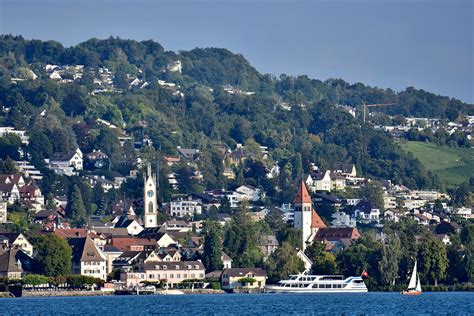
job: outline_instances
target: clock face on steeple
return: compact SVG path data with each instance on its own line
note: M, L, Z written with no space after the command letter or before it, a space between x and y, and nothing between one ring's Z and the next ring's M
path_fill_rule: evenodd
M153 197L154 192L151 190L147 191L148 198L149 197Z

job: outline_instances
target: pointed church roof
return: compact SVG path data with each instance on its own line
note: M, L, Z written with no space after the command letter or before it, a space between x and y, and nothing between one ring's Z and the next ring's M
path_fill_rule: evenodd
M312 209L312 219L311 228L326 228L327 226L320 217L314 209Z
M309 193L304 182L305 181L301 181L300 185L294 199L294 204L308 203L312 203L310 194Z

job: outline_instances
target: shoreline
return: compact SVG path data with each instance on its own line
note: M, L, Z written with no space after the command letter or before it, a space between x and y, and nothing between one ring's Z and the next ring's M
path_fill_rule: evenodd
M60 290L58 291L25 291L22 293L22 297L36 298L55 297L77 297L100 296L150 296L173 295L171 294L166 294L164 289L156 292L157 293L135 295L137 294L116 295L114 291L105 291L97 290L93 291L89 290ZM235 293L228 293L223 290L201 289L196 289L193 291L189 289L180 290L183 295L191 295L196 294L201 295L244 294L270 294L272 293L259 292L247 293L243 292ZM424 291L424 293L467 292L472 292L472 290L453 290L449 291L446 290L442 291ZM15 298L7 292L0 292L0 298ZM399 293L399 291L383 291L370 291L366 293ZM337 293L329 293L332 294L339 294Z

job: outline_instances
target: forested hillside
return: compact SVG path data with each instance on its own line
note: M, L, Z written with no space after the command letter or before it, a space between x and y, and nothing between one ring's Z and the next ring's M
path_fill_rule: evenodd
M153 147L141 149L142 159L161 158L165 155L176 155L177 146L201 149L202 155L198 163L204 179L202 183L188 183L186 190L223 188L234 184L222 175L224 167L220 154L214 145L220 141L234 150L237 143L244 143L248 149L268 146L269 156L265 161L258 160L258 149L254 161L247 162L246 168L234 171L253 184L263 186L272 198L279 201L287 199L293 193L285 191L314 163L322 168L328 168L339 162L354 163L364 177L389 179L412 188L429 188L437 186L437 179L423 169L418 160L403 151L388 134L376 130L338 108L336 104L359 106L363 103L396 103L384 109L387 113L441 118L472 114L472 107L460 101L410 88L398 93L391 90L371 87L358 83L352 85L339 79L322 81L303 76L295 77L284 75L277 77L258 73L243 56L234 54L225 49L208 48L179 52L166 51L160 44L152 41L136 41L111 38L105 40L91 39L68 49L53 41L26 40L21 37L5 35L0 37L0 104L4 110L0 115L0 125L25 130L31 135L28 152L34 164L38 167L54 153L68 153L78 145L85 153L100 148L111 158L111 169L125 173L134 167L137 153L133 149L132 142L120 147L118 137L122 130L135 141L147 137L153 142ZM52 80L45 71L46 64L59 65L84 65L82 77L64 82ZM94 78L102 67L110 70L116 90L96 93L97 85ZM258 171L263 167L268 168L277 162L283 171L276 179L268 179ZM98 123L99 118L118 126L115 131ZM181 61L182 71L170 71L170 64ZM19 155L14 152L2 152L1 158ZM135 78L145 84L133 85L129 82ZM280 194L274 188L282 189Z

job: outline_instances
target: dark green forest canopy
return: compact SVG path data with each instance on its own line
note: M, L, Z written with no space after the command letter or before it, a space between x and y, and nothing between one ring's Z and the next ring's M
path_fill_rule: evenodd
M413 188L437 186L436 179L425 171L420 163L400 148L389 135L376 130L337 108L336 103L358 107L363 103L396 103L383 109L387 114L445 118L473 113L473 107L458 100L440 96L412 88L397 93L389 89L379 89L359 83L351 84L339 79L321 81L303 76L295 77L282 75L278 78L258 73L242 55L234 54L225 49L209 48L178 52L167 51L159 44L151 40L138 42L111 37L105 40L91 39L75 46L66 48L54 41L27 40L19 36L3 35L0 39L0 103L11 111L0 116L0 123L28 130L33 136L34 157L46 158L54 152L67 152L78 144L86 153L100 147L111 157L113 169L123 163L124 157L133 158L133 150L119 145L114 134L96 123L96 119L101 118L126 129L134 137L150 136L156 150L168 155L176 154L176 146L199 148L206 153L200 163L205 176L207 188L221 187L224 181L218 153L211 144L222 142L233 148L237 144L252 140L269 148L272 160L291 170L292 180L301 175L297 170L294 157L299 152L304 169L312 162L324 168L328 168L339 162L354 163L363 176L393 180ZM125 74L138 77L150 83L145 89L133 87L120 93L92 95L93 85L87 75L100 67L106 67L123 80ZM80 64L85 66L83 79L69 84L62 84L52 81L44 72L45 64L71 65ZM23 81L12 84L9 78L16 77L21 68L29 68L39 76L38 80ZM177 84L184 98L157 84L158 79ZM166 71L167 65L179 59L182 64L182 73ZM255 94L228 94L223 88L228 85L245 92L255 92ZM44 109L48 109L48 119L39 115ZM284 104L291 106L291 110L285 109Z

